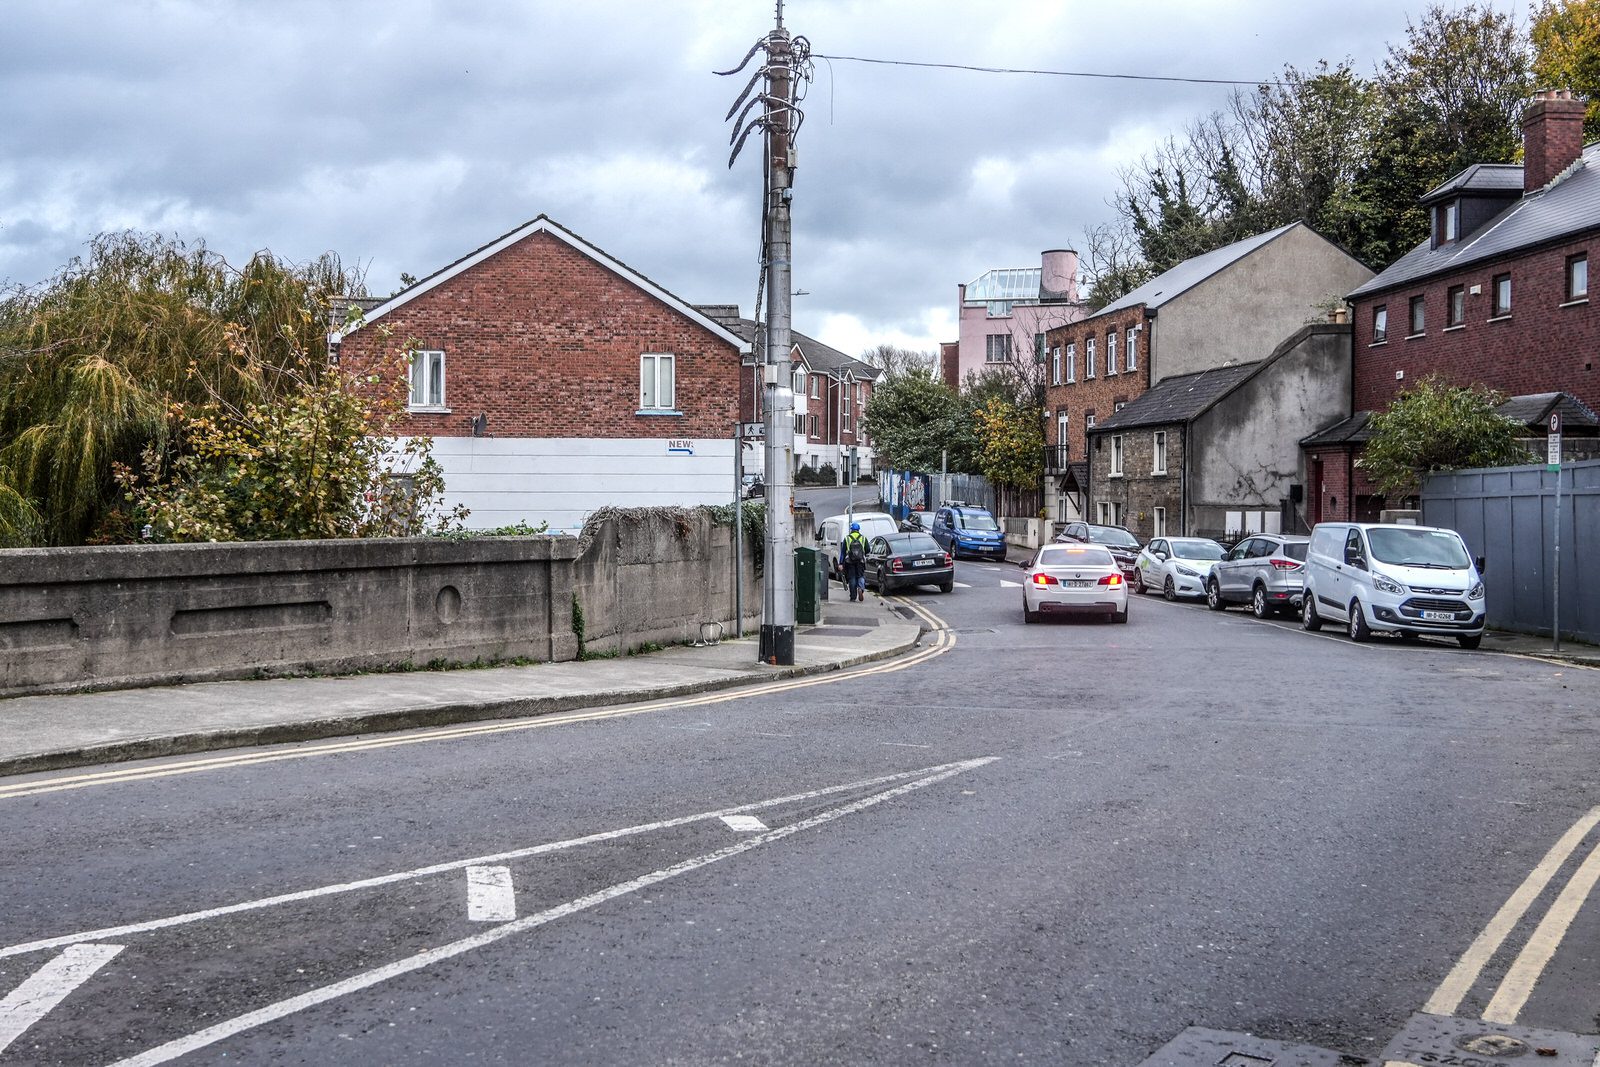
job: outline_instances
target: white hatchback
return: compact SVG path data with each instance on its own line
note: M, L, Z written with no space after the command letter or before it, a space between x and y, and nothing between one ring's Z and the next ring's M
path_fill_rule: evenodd
M1096 545L1051 543L1041 547L1032 559L1021 564L1026 570L1023 586L1024 621L1035 623L1045 614L1072 614L1107 617L1118 623L1126 623L1128 608L1128 587L1119 564L1105 547Z
M1205 538L1176 537L1168 538L1154 538L1140 551L1133 580L1136 591L1142 593L1158 590L1170 601L1180 597L1205 598L1207 582L1216 563L1224 557L1225 550L1219 543Z

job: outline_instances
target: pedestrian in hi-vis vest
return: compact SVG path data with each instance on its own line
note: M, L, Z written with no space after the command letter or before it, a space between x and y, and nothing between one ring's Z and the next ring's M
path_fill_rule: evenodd
M865 568L867 552L867 542L860 530L860 523L851 522L849 533L840 542L840 564L851 601L865 600Z

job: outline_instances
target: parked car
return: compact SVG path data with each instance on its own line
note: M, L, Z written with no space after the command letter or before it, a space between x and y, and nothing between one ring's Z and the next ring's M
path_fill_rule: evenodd
M1422 635L1454 636L1463 649L1478 648L1485 628L1486 608L1481 559L1475 563L1458 533L1452 530L1424 526L1353 523L1320 523L1313 529L1307 551L1301 613L1303 628L1315 631L1327 620L1343 623L1353 641L1368 641L1374 632L1391 632L1410 640Z
M1003 561L1006 556L1006 544L998 524L987 508L954 502L937 508L933 518L932 535L939 544L958 558L965 556Z
M1137 556L1133 584L1134 592L1143 593L1159 589L1167 600L1172 601L1180 597L1205 598L1207 584L1212 568L1225 554L1225 548L1211 539L1182 537L1169 538L1154 538Z
M1207 604L1214 610L1223 610L1231 603L1248 603L1256 617L1264 619L1275 613L1299 609L1303 590L1304 568L1309 537L1275 534L1257 534L1240 541L1215 566L1206 587Z
M1124 578L1131 582L1136 572L1136 562L1141 545L1138 539L1124 527L1074 522L1069 524L1053 539L1059 543L1097 544L1107 548L1122 567Z
M1027 570L1023 583L1023 613L1025 623L1036 623L1044 614L1076 614L1107 617L1118 623L1127 623L1128 586L1119 563L1107 548L1098 545L1050 543L1039 548L1032 559L1019 565Z
M744 478L743 497L749 499L764 497L765 493L765 484L759 475L746 475Z
M954 557L928 534L920 532L900 532L873 537L869 540L866 573L866 582L884 594L896 589L924 585L937 585L941 593L951 593L954 583Z
M877 511L858 511L853 514L840 514L826 517L817 529L818 547L826 554L828 576L842 581L838 560L840 542L849 530L851 521L860 523L862 535L870 542L872 538L897 532L897 524L891 515Z

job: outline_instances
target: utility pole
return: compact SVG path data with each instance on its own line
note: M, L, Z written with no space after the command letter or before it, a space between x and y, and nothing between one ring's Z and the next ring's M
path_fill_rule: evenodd
M763 272L761 287L767 295L766 340L761 381L764 400L767 494L763 609L758 656L763 663L793 665L796 610L793 496L794 398L790 365L792 276L791 251L791 212L795 161L794 136L799 127L798 87L809 75L809 45L803 37L792 38L783 24L783 0L777 0L775 29L752 48L738 68L725 74L737 73L758 50L766 53L765 65L755 73L727 115L731 120L760 79L766 90L745 104L732 136L735 146L729 161L730 168L750 133L759 126L764 133ZM763 106L761 118L743 122L759 99Z

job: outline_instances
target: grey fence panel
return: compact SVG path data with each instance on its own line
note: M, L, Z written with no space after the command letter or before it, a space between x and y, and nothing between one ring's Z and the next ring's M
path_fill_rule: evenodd
M1554 612L1555 493L1557 475L1540 464L1445 473L1429 477L1422 498L1424 523L1457 529L1475 555L1485 556L1490 625L1495 628L1550 635ZM1566 464L1561 471L1560 562L1560 627L1563 635L1600 644L1600 460Z

